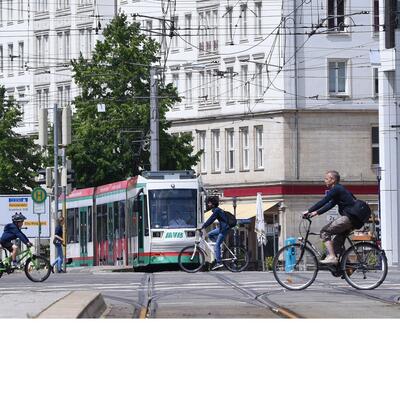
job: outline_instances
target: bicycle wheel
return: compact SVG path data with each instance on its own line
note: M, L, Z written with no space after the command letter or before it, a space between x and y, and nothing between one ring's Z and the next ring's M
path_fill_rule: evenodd
M290 290L302 290L313 284L318 272L318 261L313 251L309 248L299 243L285 246L280 249L275 256L273 262L273 272L276 279L280 285Z
M249 263L249 256L247 251L244 247L238 246L229 248L225 247L223 254L223 258L222 261L225 267L232 272L239 272L244 271L247 267Z
M51 266L49 260L42 256L36 255L35 254L32 258L28 258L25 264L25 268L24 268L27 278L34 282L42 282L46 280L49 276L51 272Z
M387 260L384 251L374 244L366 242L360 242L347 249L342 258L341 266L343 270L343 275L348 284L357 289L364 290L368 290L376 288L382 284L386 277L388 270Z
M202 249L197 246L188 246L182 249L178 257L178 263L181 269L186 272L193 273L198 271L202 268L205 263L205 254Z

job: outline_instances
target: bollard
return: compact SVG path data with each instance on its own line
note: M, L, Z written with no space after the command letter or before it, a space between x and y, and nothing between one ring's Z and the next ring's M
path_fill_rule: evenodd
M296 263L296 250L295 246L293 246L286 250L285 255L285 272L292 272L294 267ZM292 245L296 243L296 238L292 237L290 237L285 240L285 245Z

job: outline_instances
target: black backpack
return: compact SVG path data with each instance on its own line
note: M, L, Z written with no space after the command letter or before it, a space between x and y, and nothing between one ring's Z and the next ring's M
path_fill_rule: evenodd
M351 208L346 209L346 212L351 216L349 217L353 217L353 221L356 229L360 229L369 219L371 215L371 210L369 206L365 201L358 199L355 198L355 202Z
M232 228L236 226L237 224L237 220L233 214L228 211L223 210L225 214L226 217L226 221L229 227Z

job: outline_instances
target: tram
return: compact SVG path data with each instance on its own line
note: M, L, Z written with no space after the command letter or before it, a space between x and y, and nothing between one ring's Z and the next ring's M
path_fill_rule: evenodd
M203 221L205 195L200 179L195 176L193 171L161 171L159 172L143 172L143 175L98 187L75 190L67 197L67 257L71 259L71 266L111 265L138 269L176 264L180 250L194 241L196 227Z

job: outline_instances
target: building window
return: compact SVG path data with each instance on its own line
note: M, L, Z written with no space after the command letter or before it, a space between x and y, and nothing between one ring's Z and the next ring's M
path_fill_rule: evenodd
M176 87L178 94L179 92L179 75L178 73L174 73L173 75L172 73L172 81L173 85Z
M347 65L346 66L346 61L336 61L328 63L329 75L329 93L335 95L342 95L347 93L346 83L347 77L346 69Z
M13 48L13 44L8 44L8 74L13 74L14 59Z
M185 90L186 106L192 106L193 99L192 90L192 73L190 72L185 74Z
M247 4L242 4L240 7L240 18L239 16L240 22L240 39L243 40L247 39Z
M264 153L263 132L263 126L257 126L253 129L255 129L255 134L256 152L255 156L256 160L255 167L256 165L256 169L263 169L264 167Z
M0 25L4 24L3 23L3 4L4 0L0 0Z
M207 99L207 91L205 73L204 71L200 71L199 75L200 77L200 95L199 97L200 101L200 105L204 105Z
M248 127L240 127L239 130L240 140L241 162L241 171L245 171L249 170L249 138Z
M328 27L329 31L337 32L341 32L345 30L344 21L345 0L328 0Z
M234 71L233 67L230 67L226 68L227 73L226 74L226 86L227 84L226 90L227 98L227 102L231 102L234 101L234 83L233 79L234 75Z
M66 61L66 62L70 60L70 33L69 31L65 31L64 34L64 61Z
M57 103L59 107L63 107L64 105L64 100L63 93L64 89L63 86L59 86L57 89Z
M23 20L23 0L17 0L17 4L18 10L17 8L18 15L18 19L19 21Z
M379 22L380 24L379 15L379 0L373 0L373 31L374 33L378 33L379 31Z
M212 155L213 153L212 162L212 171L215 172L220 172L220 131L218 130L213 130L211 131L212 141Z
M378 68L373 68L373 94L375 98L379 96L379 72Z
M258 37L262 36L262 3L260 2L256 2L255 5L255 31L256 37Z
M379 165L379 127L372 127L371 130L372 156L372 165Z
M263 68L264 64L258 63L256 64L255 65L255 71L256 75L255 79L256 85L256 95L257 99L261 99L262 98L264 93L263 80Z
M22 71L24 70L24 42L19 42L18 45L19 51L18 55L19 57L18 62L19 60L19 70Z
M235 155L234 134L234 129L230 128L231 129L226 129L226 162L227 172L231 172L235 170L234 159Z
M13 22L13 11L14 7L13 0L8 0L7 7L8 24Z
M178 25L179 21L178 16L174 16L173 19L174 22L173 23L174 30L173 31L173 37L172 44L173 48L178 49L179 43L179 35L178 37L179 27Z
M242 65L241 68L241 77L242 97L242 101L248 101L250 96L249 95L249 91L248 72L248 66L246 65Z
M226 6L225 20L226 18L226 34L227 32L226 44L233 45L233 8L232 6L228 6L227 8Z
M202 153L200 159L200 172L202 173L206 173L206 131L198 131L199 136L199 150L203 152Z
M146 20L145 22L145 26L146 32L149 37L152 37L152 22L154 21L150 20Z
M3 74L4 72L4 64L3 47L4 46L0 45L0 73Z
M185 45L186 49L191 48L192 38L192 34L191 30L192 26L192 15L190 14L186 14L185 17L185 30L184 35L186 43Z

